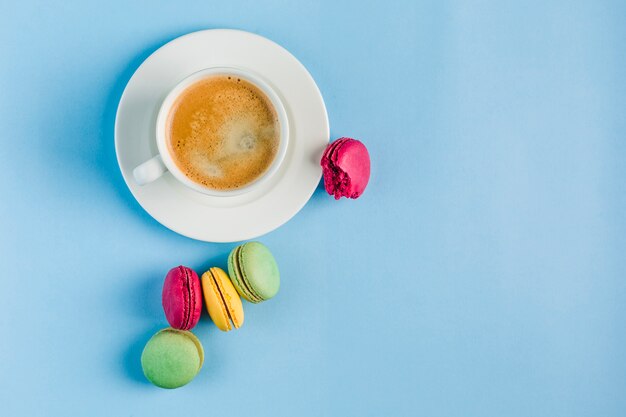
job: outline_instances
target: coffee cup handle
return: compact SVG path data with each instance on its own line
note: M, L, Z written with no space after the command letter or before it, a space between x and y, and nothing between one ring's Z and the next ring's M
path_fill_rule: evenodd
M167 168L162 160L161 156L157 155L151 159L146 161L138 166L133 170L133 176L137 184L141 186L149 183L159 178L166 172L167 172Z

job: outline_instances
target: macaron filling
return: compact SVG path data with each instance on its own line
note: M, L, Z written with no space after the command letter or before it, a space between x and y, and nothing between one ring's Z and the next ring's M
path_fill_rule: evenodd
M245 277L245 272L243 269L242 253L245 246L245 244L236 248L233 258L233 266L235 270L235 279L239 285L237 286L245 293L245 297L252 302L257 303L263 301L263 300L252 288L247 281Z
M245 254L244 255L245 249L248 244L246 243L239 248L238 267L242 275L242 280L244 284L254 298L260 302L264 300L258 293L250 283L247 277L248 276L245 270L245 264L244 260Z
M335 164L339 148L347 142L347 139L340 139L333 143L329 148L322 161L323 173L326 190L336 198L334 199L338 199L342 196L347 196L354 198L350 193L351 185L351 181L350 176Z
M231 316L229 305L224 295L223 290L221 284L218 280L217 276L212 272L214 271L209 270L209 274L211 278L212 282L212 286L217 296L218 295L222 302L222 311L227 319L228 329L229 331L231 328L230 324L232 323L236 329L240 327L235 317Z
M349 175L330 162L324 169L325 186L328 192L337 199L343 196L347 196L351 198L357 198L359 194L349 192L351 189L351 179Z
M202 286L207 310L214 324L222 331L228 331L239 328L244 324L244 313L240 295L226 272L218 267L212 267L203 274L201 278ZM232 268L229 260L229 268Z
M185 329L189 328L189 323L191 319L192 313L195 309L193 293L193 287L190 281L190 276L189 271L185 268L181 266L181 269L184 275L183 293L187 289L186 294L187 296L184 301L186 307L184 320L183 327Z

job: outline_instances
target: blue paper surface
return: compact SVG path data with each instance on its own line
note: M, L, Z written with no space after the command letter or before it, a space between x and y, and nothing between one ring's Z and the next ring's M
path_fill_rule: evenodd
M381 2L195 1L3 2L0 6L0 243L0 363L2 415L12 416L169 416L173 415L242 416L623 416L626 411L625 297L626 293L626 4L622 1L393 1ZM245 326L228 334L218 331L205 314L195 331L205 346L206 363L196 381L174 392L153 387L142 376L139 359L144 343L166 323L160 304L161 281L168 269L181 263L201 272L211 266L224 266L232 244L210 244L190 240L165 229L145 213L127 190L118 169L112 142L116 105L131 74L151 52L175 37L195 30L224 27L247 30L270 38L290 50L311 71L326 101L333 140L344 135L359 138L370 148L373 177L362 199L335 201L320 187L302 211L286 225L260 239L274 251L282 272L282 286L277 298L259 305L245 304Z

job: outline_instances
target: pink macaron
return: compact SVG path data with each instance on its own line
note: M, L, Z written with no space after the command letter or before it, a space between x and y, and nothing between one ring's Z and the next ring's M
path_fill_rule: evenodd
M183 330L190 330L197 324L200 318L202 309L202 296L201 283L197 274L191 269L181 265L170 270L166 276L163 287L162 296L162 303L166 318L169 323L173 328Z
M323 171L325 189L330 195L334 195L335 199L343 197L355 199L361 196L365 189L369 181L370 175L370 159L368 151L363 143L351 138L343 137L328 145L321 159L321 164Z

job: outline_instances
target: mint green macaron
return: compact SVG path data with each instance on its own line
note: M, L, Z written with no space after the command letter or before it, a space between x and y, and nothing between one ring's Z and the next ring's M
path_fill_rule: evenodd
M171 328L166 328L156 333L146 344L141 357L141 362L144 374L148 380L158 387L171 389L180 387L190 382L197 374L203 365L204 357L203 347L197 337L190 332Z
M280 277L278 267L274 257L268 248L260 242L248 242L233 249L230 254L228 260L228 268L230 277L238 293L247 300L253 303L258 303L269 299L275 296L279 289L280 283Z

